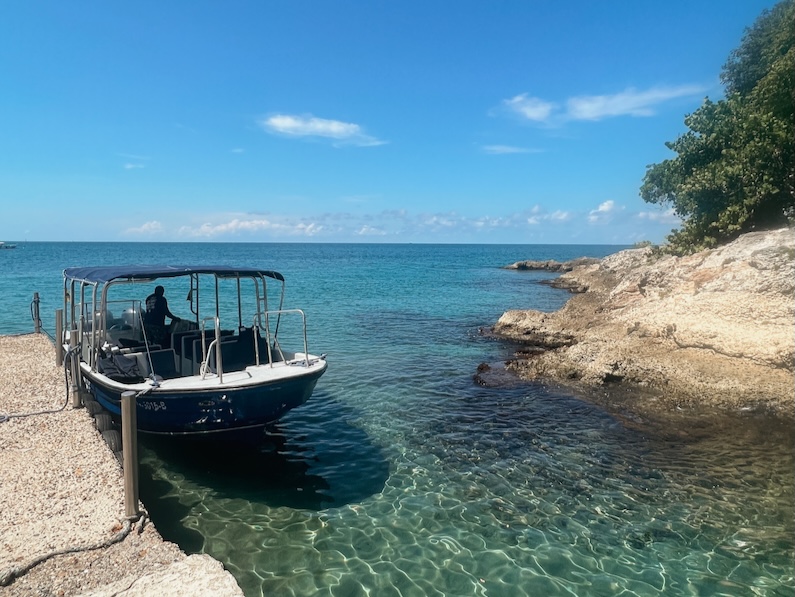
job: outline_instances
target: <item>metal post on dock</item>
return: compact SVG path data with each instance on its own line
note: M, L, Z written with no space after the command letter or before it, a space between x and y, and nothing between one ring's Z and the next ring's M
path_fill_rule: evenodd
M136 394L132 391L124 391L121 396L123 466L125 502L125 515L129 518L140 517L139 502L138 475L137 430Z
M83 406L83 385L81 382L81 374L79 362L79 355L72 354L70 361L71 371L71 381L72 403L72 408L78 408ZM71 350L75 350L78 342L78 330L70 330L70 346Z
M56 365L60 367L63 365L64 356L63 339L64 341L63 330L63 309L57 309L55 313L55 339Z
M40 312L39 308L40 304L39 292L34 292L33 299L31 306L31 314L34 321L34 332L37 334L41 332L41 327Z

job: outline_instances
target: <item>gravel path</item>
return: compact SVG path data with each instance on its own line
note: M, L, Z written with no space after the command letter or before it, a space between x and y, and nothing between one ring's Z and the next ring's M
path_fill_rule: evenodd
M233 577L216 561L205 555L186 556L175 544L165 542L146 518L133 523L124 519L123 470L95 428L91 416L83 409L73 409L67 397L63 368L56 366L54 348L45 335L0 336L0 529L0 595L148 595L155 591L161 595L243 595ZM55 552L61 553L28 569L32 563ZM44 414L22 415L41 411L56 411Z

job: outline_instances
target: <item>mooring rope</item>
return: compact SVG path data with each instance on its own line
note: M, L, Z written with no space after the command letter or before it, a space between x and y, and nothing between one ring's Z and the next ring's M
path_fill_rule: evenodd
M37 292L34 298L30 304L30 310L31 318L34 324L34 329L48 336L53 343L55 342L55 338L48 330L43 327L41 317L40 319L38 305L39 304L38 293Z
M64 403L62 406L56 409L44 410L24 413L10 414L4 414L0 413L0 423L3 423L13 418L21 418L45 414L52 414L62 412L66 407L69 402L69 389L68 364L70 359L73 358L73 353L76 352L80 349L80 344L74 347L69 349L64 356L64 373L66 388L66 395Z
M103 542L87 546L74 546L54 551L36 558L25 565L11 568L0 572L0 587L8 586L16 579L25 574L38 565L56 556L107 548L125 539L131 531L134 523L140 523L138 533L142 532L148 516L145 511L138 515L122 519L123 527L116 535ZM70 361L81 348L80 343L68 350L64 356L64 373L66 388L66 398L64 403L61 407L56 409L5 415L0 413L0 424L14 418L22 418L36 415L57 413L63 411L69 402L69 367ZM50 339L54 341L51 335Z
M107 548L125 539L131 531L134 523L140 522L140 528L139 533L142 532L147 516L143 514L139 516L123 519L123 527L116 535L105 541L93 545L85 546L77 546L60 549L38 557L25 565L16 567L0 572L0 587L8 586L16 579L27 573L36 566L56 556Z

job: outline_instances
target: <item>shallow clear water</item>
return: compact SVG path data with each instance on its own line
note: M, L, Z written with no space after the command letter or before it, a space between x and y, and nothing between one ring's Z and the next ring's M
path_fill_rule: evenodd
M501 362L512 349L477 333L509 308L558 309L569 295L535 282L549 275L501 270L500 266L522 259L569 258L613 252L613 247L366 245L104 245L26 244L20 262L36 254L30 265L4 269L6 312L0 316L0 333L30 331L28 305L32 289L41 292L45 316L60 300L60 269L68 265L157 261L261 264L282 271L288 280L288 304L307 310L311 350L328 353L329 369L309 402L272 427L258 448L230 454L149 441L141 448L142 497L159 531L189 552L205 552L222 561L249 595L794 595L795 463L793 429L748 413L673 413L668 427L629 426L577 395L541 384L516 383L504 388L484 388L471 381L479 362Z

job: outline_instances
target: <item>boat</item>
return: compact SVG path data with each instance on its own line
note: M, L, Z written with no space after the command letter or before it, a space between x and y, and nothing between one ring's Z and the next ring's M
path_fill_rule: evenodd
M114 423L120 422L122 393L135 392L138 431L148 434L206 439L215 438L250 441L262 436L264 427L307 401L327 367L326 356L309 354L305 313L300 309L284 309L285 279L279 272L250 267L214 266L126 265L101 267L72 267L64 270L64 351L79 367L73 368L80 388L110 414ZM148 323L147 299L141 299L155 287L164 296L176 297L187 291L188 317L175 316L167 326ZM166 303L166 312L185 310Z
M1 241L0 241L0 250L5 249L14 249L18 246L15 244L8 243Z

